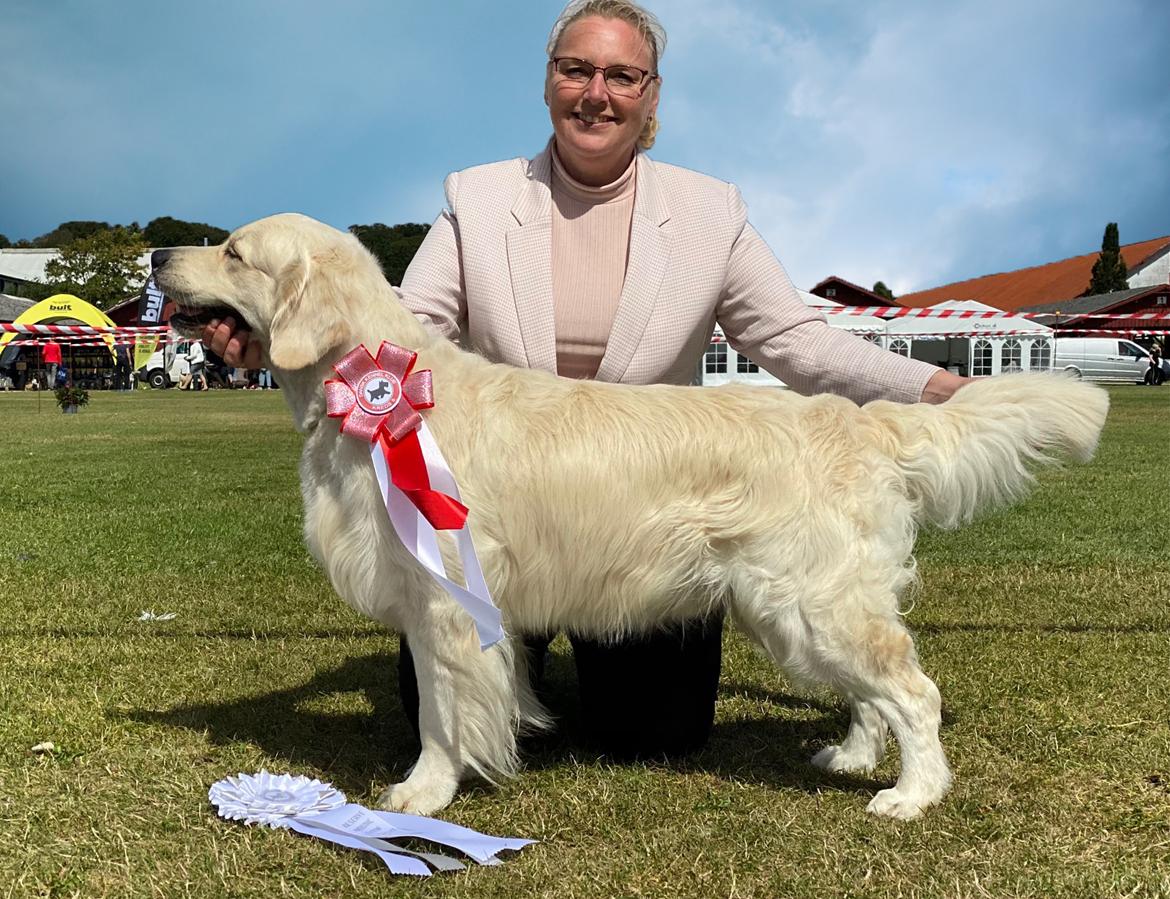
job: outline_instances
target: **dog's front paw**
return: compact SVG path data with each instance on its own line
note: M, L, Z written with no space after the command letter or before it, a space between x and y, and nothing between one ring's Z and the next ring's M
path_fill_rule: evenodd
M377 807L391 811L398 811L421 815L430 815L448 805L453 798L457 789L457 782L453 779L438 777L419 777L411 776L404 782L390 786L383 791L377 802Z
M895 787L879 791L870 802L867 809L870 813L880 816L903 820L911 820L922 815L926 807L932 803L921 798L906 794Z
M867 749L859 751L842 746L828 746L817 753L811 760L811 764L823 770L831 772L871 772L876 766L880 760L875 753Z

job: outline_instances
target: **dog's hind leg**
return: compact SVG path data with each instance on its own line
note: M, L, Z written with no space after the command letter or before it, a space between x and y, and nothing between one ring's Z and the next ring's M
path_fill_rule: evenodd
M874 691L870 699L889 724L901 750L901 773L895 786L878 792L867 808L874 814L905 819L917 817L928 807L939 802L950 788L952 776L939 740L939 730L941 723L941 698L937 687L915 664L870 685Z
M890 726L901 752L901 773L894 787L880 791L867 807L874 814L904 819L917 817L928 807L940 801L950 787L952 777L938 736L941 723L941 698L937 687L921 670L911 636L896 615L877 612L872 605L865 611L854 605L862 620L851 620L851 616L827 615L829 631L815 662L825 679L853 699L855 718L847 738L837 753L864 752L856 747L874 746L882 729L873 722L874 711Z
M851 701L851 719L847 735L841 744L824 748L813 757L812 764L825 770L835 772L870 772L877 766L885 755L888 726L874 703L854 697Z
M943 798L952 779L938 736L941 719L941 700L937 688L920 669L912 640L894 611L896 603L891 593L888 602L848 592L824 603L774 602L759 599L768 592L759 590L734 595L735 618L750 631L777 663L800 679L826 683L850 698L854 715L844 743L819 752L812 762L830 770L862 770L874 767L882 756L887 724L901 748L901 775L895 787L879 792L868 806L871 813L898 818L912 818Z

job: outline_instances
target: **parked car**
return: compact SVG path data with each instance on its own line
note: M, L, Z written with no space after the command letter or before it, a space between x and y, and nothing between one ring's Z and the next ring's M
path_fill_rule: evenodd
M190 344L187 340L176 343L165 343L151 355L145 366L137 372L137 380L147 382L152 388L161 389L178 384L188 365L186 357Z
M1057 337L1055 341L1054 369L1069 371L1088 380L1141 383L1149 366L1149 352L1134 342L1123 338L1089 337Z

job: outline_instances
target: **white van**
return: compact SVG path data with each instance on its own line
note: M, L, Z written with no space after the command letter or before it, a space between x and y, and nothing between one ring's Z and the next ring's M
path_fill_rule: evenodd
M1149 353L1137 344L1124 338L1108 337L1056 337L1053 368L1072 372L1088 380L1142 383L1149 365Z
M138 377L148 383L152 388L161 389L177 384L188 369L186 357L190 344L187 340L172 344L165 342L153 353L143 368L139 370Z

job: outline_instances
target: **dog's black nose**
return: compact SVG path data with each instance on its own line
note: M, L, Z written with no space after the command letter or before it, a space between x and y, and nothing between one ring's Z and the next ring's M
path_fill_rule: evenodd
M152 252L151 257L151 268L158 269L162 267L170 257L173 251L170 249L159 249Z

